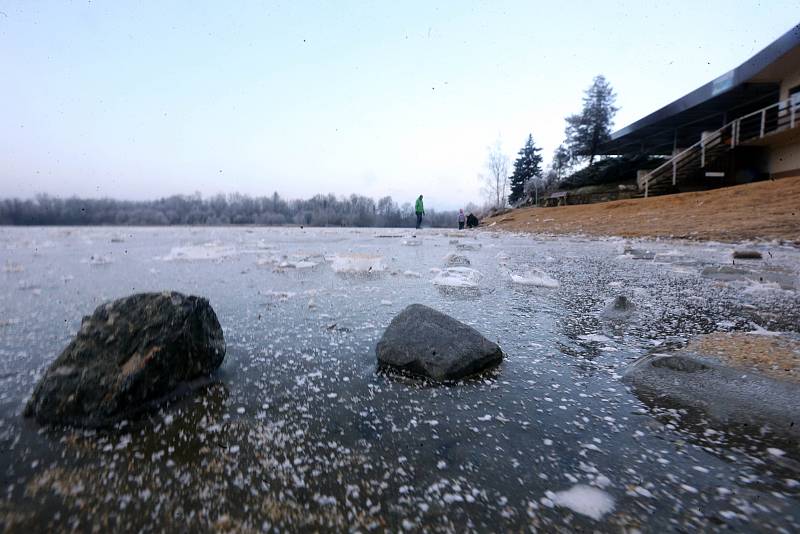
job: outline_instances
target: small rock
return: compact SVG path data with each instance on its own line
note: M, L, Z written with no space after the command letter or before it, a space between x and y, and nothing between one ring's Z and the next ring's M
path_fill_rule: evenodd
M607 304L601 313L601 316L606 319L613 320L622 320L626 319L632 315L636 308L635 304L627 297L623 295L619 295L612 301Z
M392 320L376 348L376 352L379 365L396 369L438 380L454 380L478 373L501 362L504 355L498 345L488 340L473 328L431 308L420 304L413 304L406 308Z

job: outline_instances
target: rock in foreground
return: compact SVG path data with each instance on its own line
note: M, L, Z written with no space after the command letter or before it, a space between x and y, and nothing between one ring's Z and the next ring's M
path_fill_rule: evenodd
M207 375L220 366L226 353L223 333L215 313L206 299L173 292L137 294L99 306L90 317L84 317L78 334L52 364L36 387L25 409L25 414L43 424L56 423L87 427L105 426L142 411L173 394L178 386L188 381Z
M800 428L796 423L800 418L800 398L798 384L787 381L776 380L760 373L724 364L718 358L683 350L671 353L646 355L638 360L626 370L622 380L632 386L633 392L646 403L668 408L682 407L701 411L710 419L726 424L745 425L763 432L767 430L796 437L800 436Z
M504 355L499 346L485 338L473 328L431 308L420 304L413 304L406 308L392 320L377 346L376 352L379 365L439 380L456 380L480 372L501 362Z

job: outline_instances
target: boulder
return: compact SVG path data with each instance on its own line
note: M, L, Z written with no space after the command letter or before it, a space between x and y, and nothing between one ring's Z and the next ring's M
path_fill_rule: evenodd
M635 310L636 306L629 298L623 295L619 295L612 301L607 304L601 313L602 318L610 320L624 320L630 317Z
M137 294L98 306L92 315L84 318L76 336L50 366L36 387L23 413L43 424L57 423L86 427L106 426L152 407L175 394L178 388L195 379L206 376L219 367L225 357L225 344L222 330L215 313L206 299L173 292Z
M441 381L448 380L456 380L483 371L500 363L504 355L498 345L488 340L473 328L431 308L420 304L413 304L406 308L392 320L378 344L376 350L379 366L391 368Z

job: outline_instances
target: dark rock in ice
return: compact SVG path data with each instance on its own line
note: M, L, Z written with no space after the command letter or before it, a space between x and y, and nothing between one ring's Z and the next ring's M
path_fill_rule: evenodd
M503 353L498 345L488 340L473 328L431 308L420 304L414 304L407 307L393 319L377 345L376 352L379 365L439 380L453 380L477 373L500 363L503 357Z
M762 255L759 251L751 250L745 250L735 250L733 253L733 259L762 259Z
M712 419L720 423L766 429L786 435L800 436L800 426L793 423L800 420L800 399L798 384L773 379L758 373L746 371L725 365L715 358L687 351L663 354L653 354L642 357L631 365L624 374L623 381L631 386L634 393L647 404L669 408L680 407L698 410Z
M206 376L219 367L225 356L225 341L216 314L206 299L173 292L136 294L99 306L90 317L84 317L78 334L50 366L36 387L25 409L25 414L43 424L67 424L85 427L105 426L155 406L189 381Z
M623 295L619 295L612 301L607 304L601 313L601 317L611 320L623 320L628 318L632 315L636 308L635 304L627 297Z

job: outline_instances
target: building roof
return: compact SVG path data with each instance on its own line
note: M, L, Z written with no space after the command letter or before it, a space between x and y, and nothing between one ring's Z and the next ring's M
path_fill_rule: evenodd
M782 76L790 69L797 70L800 65L800 23L739 66L639 120L613 133L610 140L601 147L600 154L629 154L633 153L670 154L674 145L685 147L697 142L703 130L716 130L731 120L778 101Z

